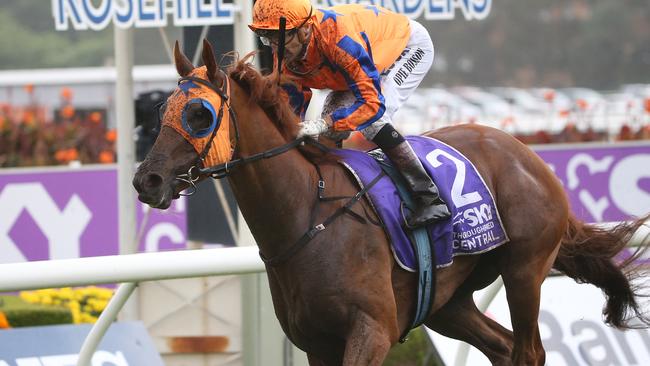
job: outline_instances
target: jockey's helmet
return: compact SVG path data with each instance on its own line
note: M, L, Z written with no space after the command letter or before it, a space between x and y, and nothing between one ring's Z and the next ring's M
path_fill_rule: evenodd
M257 0L254 5L253 12L253 23L248 27L255 32L263 30L276 31L280 29L280 17L286 17L286 30L290 30L301 27L310 20L312 13L312 6L310 0Z

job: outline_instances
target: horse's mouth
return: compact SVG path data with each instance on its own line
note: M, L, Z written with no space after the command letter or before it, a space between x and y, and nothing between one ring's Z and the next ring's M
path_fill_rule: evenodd
M138 196L138 200L148 205L152 208L165 210L164 209L170 208L173 197L175 198L176 195L172 195L165 191L159 196L152 196L145 193L140 193Z
M164 210L169 208L173 200L180 198L181 192L187 188L185 184L177 184L172 185L167 188L153 194L142 192L138 195L139 201L148 205L152 208Z

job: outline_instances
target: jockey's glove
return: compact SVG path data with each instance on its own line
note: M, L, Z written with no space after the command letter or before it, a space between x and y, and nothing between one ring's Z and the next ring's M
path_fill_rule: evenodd
M317 139L319 135L330 130L331 126L325 119L319 118L320 119L308 120L299 123L300 129L297 137L300 138L306 136Z

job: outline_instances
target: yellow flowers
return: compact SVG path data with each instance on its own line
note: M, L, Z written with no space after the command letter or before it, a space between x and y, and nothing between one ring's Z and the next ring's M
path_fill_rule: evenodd
M21 299L29 303L65 307L69 309L72 315L74 323L94 323L105 308L113 294L113 289L94 287L90 287L71 289L73 288L49 289L33 291L24 291L20 293Z

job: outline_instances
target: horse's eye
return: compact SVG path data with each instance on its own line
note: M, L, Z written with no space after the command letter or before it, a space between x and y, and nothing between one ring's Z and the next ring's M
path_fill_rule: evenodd
M212 120L212 115L210 111L206 108L202 106L198 106L198 108L190 108L188 115L188 125L192 130L197 132L210 127Z
M213 131L214 117L211 111L207 107L200 103L193 103L188 106L185 115L185 120L186 126L189 130L188 132L195 137L204 137Z

